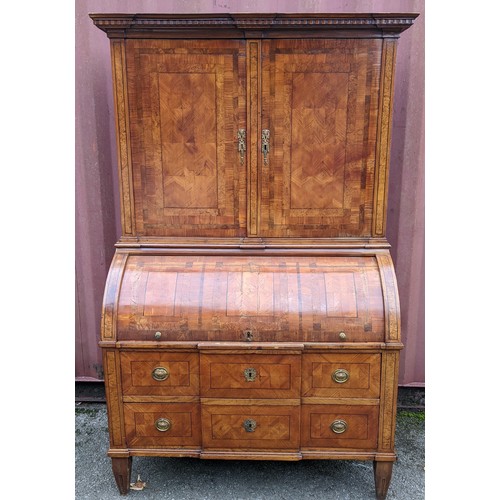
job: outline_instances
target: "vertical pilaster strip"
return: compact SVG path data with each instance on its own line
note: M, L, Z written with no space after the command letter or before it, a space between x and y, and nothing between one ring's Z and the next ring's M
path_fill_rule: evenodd
M260 125L259 99L261 82L260 68L261 50L261 42L257 40L251 40L247 42L247 77L248 81L247 96L247 117L248 121L247 132L247 145L248 161L247 174L248 184L247 193L249 202L247 206L248 236L256 236L258 231L258 208L259 190L258 167L260 151L259 145L260 143L259 137Z
M120 379L119 351L108 349L103 349L103 354L107 408L110 445L111 449L118 448L123 448L126 446L124 425L122 414L120 394L121 394Z
M131 163L131 158L129 130L129 117L127 87L125 40L111 40L112 72L113 76L114 88L115 121L116 125L118 162L118 166L120 187L121 217L122 233L125 236L131 236L135 235L135 216L133 208L134 204Z
M396 56L396 49L397 39L386 38L383 42L381 62L381 75L379 95L379 103L377 137L376 168L376 173L374 199L374 212L372 232L374 237L381 237L385 236L386 226L386 213L388 189L388 180L390 156L390 148L392 121L392 100L394 84L394 72Z
M394 450L394 440L396 421L397 399L399 364L399 351L386 351L382 353L382 367L381 390L380 401L381 401L379 421L378 451L382 453L392 453Z

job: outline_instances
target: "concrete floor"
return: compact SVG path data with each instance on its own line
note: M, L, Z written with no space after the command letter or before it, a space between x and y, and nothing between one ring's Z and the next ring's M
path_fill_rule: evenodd
M326 461L322 460L290 462L200 460L191 458L167 458L133 457L132 480L136 481L138 473L147 485L143 491L132 491L127 495L129 499L154 500L170 499L175 500L237 500L302 499L360 500L375 499L372 463L359 461ZM76 444L75 499L102 500L124 498L118 493L111 468L111 460L107 457L108 437L106 406L101 403L76 403ZM387 499L408 500L424 499L424 421L419 413L399 411L396 438L396 445L399 458L395 464Z

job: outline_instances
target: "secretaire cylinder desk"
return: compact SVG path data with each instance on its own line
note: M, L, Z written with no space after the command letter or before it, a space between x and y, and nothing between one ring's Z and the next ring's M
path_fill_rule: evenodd
M373 461L377 499L386 497L395 458L394 441L399 352L402 348L397 284L385 234L393 88L397 39L413 22L417 14L213 14L201 15L91 14L92 21L110 37L118 150L122 232L108 276L103 305L101 342L105 377L112 467L121 494L128 493L132 456L188 457L261 460L348 459Z

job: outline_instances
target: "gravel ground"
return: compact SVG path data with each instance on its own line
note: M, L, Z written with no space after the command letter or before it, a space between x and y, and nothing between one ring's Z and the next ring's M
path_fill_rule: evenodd
M350 461L307 460L296 462L233 461L211 460L202 460L191 458L167 458L133 457L132 480L136 480L138 473L147 486L141 491L130 491L127 498L146 500L206 500L330 499L335 500L366 500L375 498L374 489L372 462ZM89 404L81 403L76 405L75 450L75 499L102 500L124 498L118 493L111 468L111 460L107 457L108 437L106 408L104 404ZM409 412L399 412L397 421L396 444L399 459L395 464L387 499L408 500L424 500L424 424L423 415Z

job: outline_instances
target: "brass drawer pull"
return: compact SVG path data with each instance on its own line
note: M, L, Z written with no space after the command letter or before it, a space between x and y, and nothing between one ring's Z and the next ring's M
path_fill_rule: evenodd
M158 332L155 332L154 337L157 341L158 340L161 338L162 334L161 332L157 331Z
M257 426L257 424L255 420L251 419L248 419L244 421L243 426L246 432L254 432Z
M335 420L330 426L331 429L334 433L339 434L343 433L347 430L348 426L346 422L346 421L339 419L340 420Z
M166 380L169 376L169 372L167 368L160 366L161 367L156 367L152 372L152 376L154 380L161 381Z
M255 381L257 377L257 370L254 368L246 368L243 373L246 380L246 381L251 382Z
M339 333L339 337L341 340L345 340L347 337L346 333L342 331Z
M160 418L156 420L155 425L156 429L159 431L163 432L168 431L171 427L171 421L168 419L164 418Z
M344 369L338 369L333 372L331 376L333 381L337 383L344 383L348 381L349 377L350 376L348 371Z

